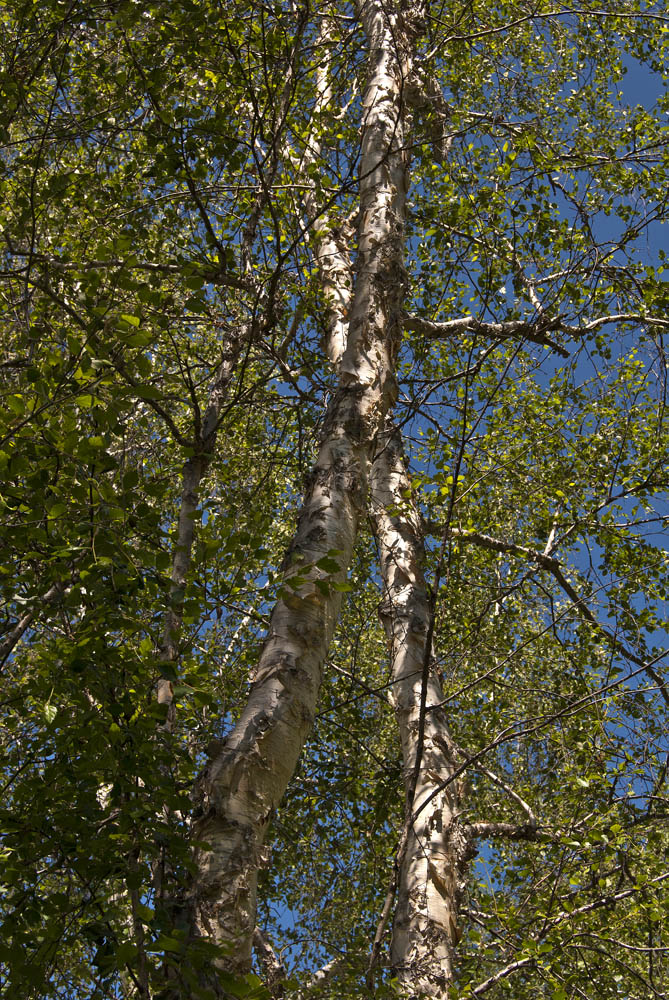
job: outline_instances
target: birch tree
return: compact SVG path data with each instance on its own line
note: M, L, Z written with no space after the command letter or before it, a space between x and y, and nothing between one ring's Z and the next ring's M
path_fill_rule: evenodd
M415 3L297 4L121 3L8 4L2 14L3 86L3 548L3 992L12 997L410 996L660 997L667 986L666 898L667 694L663 656L666 585L666 294L657 226L666 219L666 17L660 5L568 8Z

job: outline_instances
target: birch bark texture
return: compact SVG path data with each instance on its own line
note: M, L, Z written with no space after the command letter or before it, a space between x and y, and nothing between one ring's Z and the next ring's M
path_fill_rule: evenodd
M391 665L391 700L394 706L402 751L406 801L406 819L396 863L396 880L388 902L388 915L397 895L391 947L392 968L403 989L437 997L445 996L453 975L453 954L459 935L457 912L469 850L467 838L458 824L459 784L438 790L456 768L441 704L444 696L426 645L431 611L423 572L424 548L418 513L412 505L400 430L391 428L382 433L370 476L370 511L378 542L384 597L380 612L389 642ZM341 331L345 331L352 283L352 261L344 247L327 230L313 239L320 283L326 302L326 352L336 370L345 346ZM330 97L327 59L319 68L318 92L325 105ZM313 192L304 200L309 213L315 215L317 202ZM382 928L371 958L375 965L383 933ZM318 146L310 147L309 163L318 155ZM418 740L425 740L419 753Z
M412 502L400 430L384 429L370 476L370 511L378 542L384 599L379 611L388 637L391 662L391 695L401 743L406 800L406 816L396 863L396 881L388 900L388 915L397 893L391 948L392 969L404 991L445 998L453 976L453 954L460 935L457 916L470 849L469 839L458 821L461 785L454 783L441 788L456 768L442 704L444 697L431 654L427 648L431 610L423 571L424 546L418 513ZM330 362L338 368L345 345L346 318L349 309L352 272L351 256L326 226L313 240L320 282L327 305L325 346ZM319 66L318 89L324 106L331 99L327 59ZM312 190L304 201L310 214L316 215L317 201ZM373 949L372 966L376 961L386 921L382 916L382 929ZM307 160L312 163L318 156L319 147L311 146ZM390 413L386 415L386 427L390 429Z
M446 998L453 975L453 953L459 939L458 910L471 849L464 827L459 824L461 786L450 779L456 770L455 751L448 732L443 693L431 651L431 607L423 571L424 550L418 513L413 505L400 434L396 429L384 433L371 473L371 503L379 550L384 598L380 612L389 642L391 661L391 695L401 743L406 801L405 822L396 861L397 900L393 918L391 966L401 986L410 995Z
M337 228L320 206L316 186L309 179L308 168L317 164L322 154L322 142L316 138L309 141L302 158L296 165L299 175L306 184L304 203L306 211L306 232L313 250L319 281L325 304L325 331L322 339L325 352L333 368L337 372L348 341L348 324L353 284L353 269L351 251L356 232L348 219ZM318 113L328 112L333 100L331 52L327 44L328 26L327 19L322 20L317 44L324 47L324 55L316 70L317 108Z
M405 283L403 253L408 177L403 88L409 72L416 19L412 10L388 10L384 4L371 0L358 8L368 52L367 78L362 100L358 258L347 344L341 362L339 385L326 414L318 457L308 484L294 537L286 557L283 595L275 606L246 707L220 752L208 763L201 784L202 811L194 826L197 873L191 899L196 932L214 940L228 956L223 963L225 970L237 974L249 971L256 918L257 871L264 862L263 846L269 823L290 779L314 719L324 662L340 610L341 594L329 585L341 581L348 571L361 517L365 515L369 469L386 413L396 398L395 364L400 339ZM317 564L335 553L340 568L335 575Z

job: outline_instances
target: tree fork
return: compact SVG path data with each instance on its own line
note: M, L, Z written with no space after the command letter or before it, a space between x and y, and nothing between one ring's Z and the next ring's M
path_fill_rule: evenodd
M404 291L403 241L408 175L402 86L411 68L412 28L376 0L360 4L359 14L369 50L368 75L363 97L358 270L353 296L347 347L342 357L340 383L327 412L318 458L310 479L290 551L291 565L285 569L283 590L272 613L269 630L255 673L248 703L220 752L208 763L199 787L203 809L193 826L197 872L191 893L194 930L221 946L220 968L243 975L250 967L255 918L258 869L265 863L264 841L271 818L290 779L314 719L324 661L340 610L341 593L317 583L342 581L350 564L360 520L365 515L367 480L377 437L397 393L394 369L401 334ZM332 575L316 565L336 549L340 571Z

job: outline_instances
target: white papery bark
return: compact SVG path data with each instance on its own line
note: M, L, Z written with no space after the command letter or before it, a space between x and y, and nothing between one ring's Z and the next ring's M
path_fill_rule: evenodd
M431 612L423 572L423 544L417 514L412 504L399 433L385 435L371 474L372 504L380 553L384 595L381 614L391 647L393 701L401 740L406 794L407 824L399 858L398 896L393 923L391 958L393 972L408 995L445 999L453 976L453 953L459 939L458 903L470 850L465 832L459 824L460 787L456 780L443 789L439 788L456 770L455 752L449 736L443 704L443 692L430 655L426 657ZM424 709L424 720L421 726L421 705Z
M355 234L349 222L345 221L338 226L333 224L329 213L321 210L315 184L309 182L308 167L317 163L321 155L322 147L319 141L311 140L304 151L302 159L296 166L307 184L304 200L309 225L308 236L313 249L320 283L326 304L324 347L326 355L337 371L346 346L349 326L348 317L353 285L353 275L351 257L351 246ZM325 47L324 58L319 62L316 71L316 82L317 94L316 111L321 114L330 108L333 97L331 81L331 51L327 45L328 28L325 19L321 26L318 44Z
M263 842L273 812L282 796L314 720L323 664L340 610L340 593L317 585L343 579L350 563L360 519L365 514L368 471L385 415L396 396L394 368L400 337L405 280L403 250L408 161L404 148L402 87L410 69L410 26L390 6L373 0L360 5L360 17L369 50L368 78L362 100L363 114L360 171L360 219L357 270L346 350L342 357L340 383L325 417L324 433L287 560L285 583L304 578L292 594L288 585L275 606L246 707L220 753L208 765L202 783L203 813L195 824L197 874L192 900L196 930L218 942L227 953L223 966L236 973L249 969L255 920L257 873L263 861ZM333 576L315 564L334 549L341 570Z
M393 696L402 748L408 814L419 810L456 768L443 711L434 708L444 700L440 684L433 668L427 672L426 712L420 768L416 779L421 699L430 610L422 568L424 550L417 514L406 498L409 486L399 432L384 437L371 474L371 507L379 541L384 592L383 618L391 645ZM453 974L453 952L458 940L457 907L469 851L466 835L457 822L460 786L454 784L437 794L407 827L401 854L392 944L392 966L406 992L444 998ZM321 282L328 304L326 320L326 351L335 368L340 363L347 314L350 307L351 261L346 245L320 221L313 243ZM322 102L330 100L326 60L320 66L318 84ZM309 212L315 215L316 201L312 193L306 201ZM320 150L313 144L307 159L314 161Z

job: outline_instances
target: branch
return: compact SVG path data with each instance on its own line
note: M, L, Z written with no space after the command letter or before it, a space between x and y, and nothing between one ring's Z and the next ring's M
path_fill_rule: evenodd
M546 335L546 331L562 331L575 339L606 325L627 322L634 322L649 326L657 326L669 328L669 319L636 313L624 313L601 316L577 326L570 325L558 317L541 316L535 321L512 320L503 322L485 322L470 315L447 321L439 322L428 320L409 313L404 313L404 328L419 333L430 339L443 339L454 338L461 333L470 332L502 341L510 339L517 340L526 340L551 349L566 359L570 356L569 352Z
M175 421L170 414L161 403L154 399L141 396L141 391L138 391L138 397L159 415L164 421L171 432L175 441L183 447L191 448L193 443L183 435L177 426ZM109 358L110 362L113 366L132 388L140 390L141 384L127 369L119 356Z
M669 880L669 871L653 879L641 886L623 891L610 896L603 897L581 907L571 910L566 910L561 912L547 924L545 930L550 929L566 919L572 920L575 916L584 914L605 906L610 906L641 891L649 885ZM513 962L503 968L472 990L472 996L479 996L486 992L499 981L507 977L516 971L534 962L536 958L529 956Z
M322 986L328 982L336 975L346 967L347 961L347 956L342 954L334 958L317 970L307 984L306 991L318 986Z
M169 591L170 602L165 612L162 644L157 655L160 662L176 662L179 657L179 644L182 628L184 594L190 572L195 534L195 518L198 507L201 482L215 453L218 431L229 387L238 365L242 350L252 342L259 330L254 318L243 325L239 333L231 337L220 361L210 390L201 426L196 415L196 452L185 461L182 472L182 493L177 525L177 535L172 551L172 566ZM158 703L168 705L166 726L171 729L175 720L174 688L168 678L162 677L158 680L156 691Z
M545 924L544 933L566 919L572 920L576 916L582 915L605 906L613 906L618 902L630 897L639 892L645 891L649 886L666 881L669 877L669 872L665 872L643 884L611 895L605 896L572 910L563 910Z
M65 595L71 589L65 587L60 581L52 585L40 598L35 598L35 606L26 612L4 639L0 646L0 664L4 664L13 650L33 621L37 613L39 606L52 603L61 595Z
M121 258L100 260L96 259L78 262L68 262L42 254L34 254L32 258L33 264L40 264L48 269L64 273L97 270L123 269L168 275L182 275L186 273L201 276L203 280L209 283L246 291L253 291L253 284L244 278L226 273L223 263L219 262L219 268L212 268L212 262L194 261L190 264L176 263L162 263L143 261L134 261L130 263ZM0 271L0 277L10 277L25 274L28 270L28 264L9 271ZM25 251L10 248L11 255L18 257L27 257L30 255Z
M506 32L520 24L530 21L557 18L575 14L582 15L582 9L565 5L540 13L535 11L499 26L488 28L465 34L453 34L440 41L438 49L431 50L425 58L430 58L438 52L443 52L446 47L454 41L465 41L470 42L485 36ZM662 15L643 11L638 13L620 13L619 9L600 9L588 11L590 17L603 17L637 19L645 18L658 20L663 23L669 21L669 18Z
M566 358L570 356L568 351L547 336L544 331L561 328L561 324L557 321L544 319L535 323L517 320L496 323L482 321L471 315L444 322L429 321L413 314L404 313L404 328L419 333L431 339L441 339L455 337L462 332L471 332L500 340L527 340L552 350Z
M565 577L558 561L545 556L540 564L550 571L562 588L572 601L576 610L610 642L615 650L625 657L643 668L657 686L665 702L669 705L669 691L662 677L652 665L629 649L611 632L600 624L583 599Z
M514 972L536 961L534 957L527 957L511 963L500 970L471 991L473 996L480 996L502 979L506 978Z
M279 992L277 988L281 981L287 979L287 971L281 958L277 955L265 933L260 928L256 927L253 938L253 943L269 987L275 995Z
M602 935L597 934L593 931L583 931L573 936L576 938L585 937L594 939L631 951L639 953L665 953L669 951L669 945L665 946L640 946L630 944L619 939L603 937Z
M455 527L449 527L448 532L450 537L462 542L475 544L488 550L532 557L536 556L537 560L550 559L550 557L524 546L509 542L475 531L465 530ZM424 521L424 527L427 533L437 537L441 537L446 527L438 522Z
M253 937L253 944L269 988L274 997L282 996L284 992L283 981L288 978L288 973L281 958L277 955L267 935L260 928L256 927ZM347 957L344 953L332 959L315 972L297 994L301 998L305 997L314 989L325 985L346 966Z
M455 748L460 755L464 757L468 764L472 764L475 769L481 772L506 792L520 807L525 812L528 817L527 827L536 832L538 826L538 822L530 806L511 786L495 773L491 771L460 747L455 744ZM471 825L481 827L486 826L511 827L511 824L500 823L502 824L475 824ZM521 827L512 827L517 830Z
M498 836L502 836L514 840L524 840L533 841L538 839L539 833L537 826L530 823L520 825L504 822L479 822L467 824L467 829L473 837L485 839Z
M367 988L372 991L374 982L374 972L379 959L382 941L385 933L397 890L400 872L406 853L408 842L409 824L405 821L396 853L391 881L384 902L381 915L376 930L368 963L366 981Z
M636 322L654 326L669 327L669 319L644 315L640 313L628 313L626 314L614 314L596 318L587 323L577 326L570 326L561 323L560 328L566 332L573 336L579 336L585 332L589 332L609 323L632 322Z

